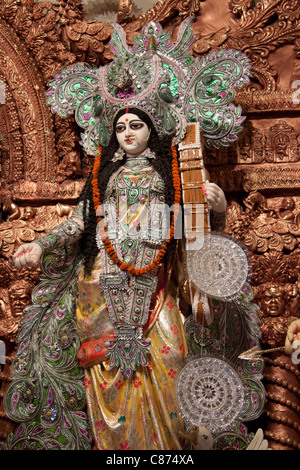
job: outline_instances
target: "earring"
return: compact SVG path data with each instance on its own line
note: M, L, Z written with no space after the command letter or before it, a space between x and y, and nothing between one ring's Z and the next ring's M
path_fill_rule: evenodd
M156 158L154 153L148 148L150 147L147 147L143 153L143 157L144 156L148 158L152 158L154 159Z
M112 161L115 162L118 160L122 160L124 158L125 152L123 148L119 147L117 151L114 153L114 157L113 157Z

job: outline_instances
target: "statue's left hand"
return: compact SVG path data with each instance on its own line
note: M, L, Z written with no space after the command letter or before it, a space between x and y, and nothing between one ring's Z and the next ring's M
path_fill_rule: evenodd
M212 210L217 213L224 213L226 210L227 204L226 200L225 195L222 189L217 185L208 181L206 181L203 186L203 191L206 198L211 207Z
M33 242L21 245L17 250L14 255L10 256L10 264L16 268L20 269L24 267L30 267L38 263L42 255L42 249L38 243Z

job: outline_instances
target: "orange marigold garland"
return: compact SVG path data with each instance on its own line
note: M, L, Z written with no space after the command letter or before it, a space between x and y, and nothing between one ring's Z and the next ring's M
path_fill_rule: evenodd
M108 255L120 269L132 275L139 276L150 272L157 267L162 260L167 250L168 245L174 237L174 229L180 206L181 196L181 189L176 146L171 146L172 156L172 169L173 185L175 190L174 199L174 209L170 229L170 237L164 241L154 261L148 266L142 269L137 269L130 266L121 260L119 258L106 232L106 227L103 227L102 224L98 224L98 228L107 253ZM99 145L98 150L98 154L95 158L94 164L92 172L93 176L92 182L93 196L93 200L95 212L97 215L97 209L101 206L100 193L98 183L98 177L101 161L101 148ZM98 223L102 218L97 217Z

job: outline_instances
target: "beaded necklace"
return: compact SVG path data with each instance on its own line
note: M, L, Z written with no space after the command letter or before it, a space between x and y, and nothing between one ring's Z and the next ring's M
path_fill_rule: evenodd
M121 270L126 272L131 275L138 276L149 273L159 265L163 258L167 250L168 245L174 237L174 230L175 222L177 218L179 210L181 198L181 191L179 171L177 157L177 152L175 147L171 145L172 159L172 169L173 185L175 190L174 199L174 212L172 213L172 217L170 229L170 237L165 239L156 257L150 265L141 269L137 269L120 260L107 234L107 228L99 224L99 232L106 251L108 255ZM98 182L98 176L101 160L101 145L98 148L98 154L96 155L92 172L93 176L92 182L93 198L94 208L96 213L101 204L100 193ZM98 222L102 219L101 218L97 218Z

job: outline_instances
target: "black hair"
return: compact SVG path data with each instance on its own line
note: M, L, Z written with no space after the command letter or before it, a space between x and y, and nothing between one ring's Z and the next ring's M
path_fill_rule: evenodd
M165 203L171 207L174 201L174 191L172 173L172 159L171 146L172 136L167 136L160 140L157 131L151 119L148 114L138 108L131 107L129 108L120 110L115 117L113 125L114 129L118 120L123 114L130 113L137 115L148 127L151 130L148 145L151 151L155 154L156 158L150 160L151 165L160 176L164 183L164 191ZM92 270L93 264L99 250L96 243L96 232L97 220L93 202L92 183L93 176L91 171L88 177L80 196L78 202L84 201L83 213L84 215L84 233L81 242L81 248L84 258L85 275L89 275ZM102 147L101 160L98 176L98 185L100 193L100 201L104 202L106 189L111 176L125 163L126 157L122 160L112 161L114 154L120 145L114 132L107 147Z

